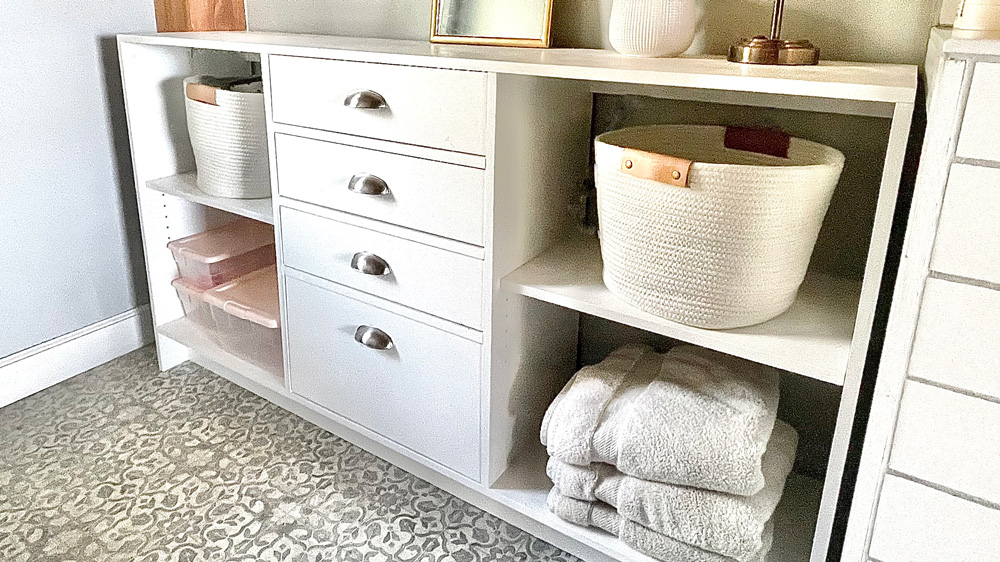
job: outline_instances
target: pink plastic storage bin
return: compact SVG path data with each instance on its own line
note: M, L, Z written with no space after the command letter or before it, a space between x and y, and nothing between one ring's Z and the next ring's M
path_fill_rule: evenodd
M205 300L204 296L205 290L194 285L184 278L179 278L172 281L172 285L175 289L181 302L185 316L199 325L214 330L215 324L211 314L211 307Z
M249 219L241 218L227 225L168 243L180 273L192 286L207 290L243 275L275 263L275 240L272 225Z
M205 300L210 306L216 334L220 343L230 351L274 373L282 373L282 359L278 297L278 283L276 266L271 266L253 272L204 292Z

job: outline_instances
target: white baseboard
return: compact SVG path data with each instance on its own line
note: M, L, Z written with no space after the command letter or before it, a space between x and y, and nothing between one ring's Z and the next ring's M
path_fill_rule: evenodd
M5 406L150 343L154 335L149 305L144 305L12 355L0 360L0 407Z

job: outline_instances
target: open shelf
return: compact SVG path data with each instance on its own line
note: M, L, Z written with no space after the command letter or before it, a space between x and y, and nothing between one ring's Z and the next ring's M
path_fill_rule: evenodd
M546 499L552 484L545 472L546 455L533 452L519 458L520 464L511 466L492 487L491 494L513 508L554 529L619 560L630 562L656 562L653 558L633 550L614 536L598 529L581 527L558 518L548 510ZM801 562L809 560L819 509L823 486L822 482L793 472L788 478L782 499L774 515L775 532L773 545L766 562Z
M241 375L263 386L272 391L280 393L284 393L284 378L282 372L274 372L235 354L222 347L210 338L202 328L187 318L181 318L156 328L159 334L190 348L196 356L200 355Z
M272 198L258 199L236 199L213 196L202 192L197 185L197 172L188 172L181 174L147 181L147 187L154 190L200 204L270 224L273 224Z
M807 277L793 306L784 314L760 325L728 330L707 330L675 323L642 311L620 300L607 289L602 280L603 267L598 240L579 238L553 247L505 277L501 286L512 292L602 318L796 373L840 386L844 383L861 291L860 283L821 275L811 275Z

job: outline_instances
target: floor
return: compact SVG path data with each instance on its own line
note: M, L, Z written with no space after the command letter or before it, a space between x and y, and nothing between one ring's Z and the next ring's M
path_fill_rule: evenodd
M151 346L132 353L0 410L0 560L7 562L199 561L368 562L577 561L571 556L287 412L196 365L186 364L160 374Z

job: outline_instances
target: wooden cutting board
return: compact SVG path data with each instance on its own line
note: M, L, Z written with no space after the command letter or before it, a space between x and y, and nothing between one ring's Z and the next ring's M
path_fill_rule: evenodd
M246 18L243 0L154 0L157 28L157 32L214 31L246 31Z

